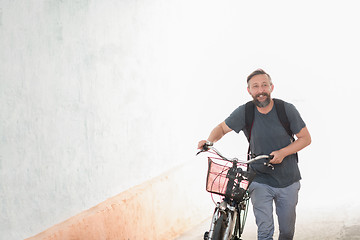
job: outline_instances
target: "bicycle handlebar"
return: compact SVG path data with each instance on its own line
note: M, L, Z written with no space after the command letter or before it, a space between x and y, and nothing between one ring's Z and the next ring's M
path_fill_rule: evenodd
M240 160L237 158L235 158L229 159L223 156L217 149L212 146L212 144L206 143L205 143L203 147L196 155L200 154L202 152L208 151L209 149L212 150L225 161L241 163L242 164L249 164L256 161L263 159L271 159L275 156L269 155L260 155L245 161L244 160ZM272 168L272 170L274 170L274 166L272 164L268 163L264 163L264 165L265 165Z

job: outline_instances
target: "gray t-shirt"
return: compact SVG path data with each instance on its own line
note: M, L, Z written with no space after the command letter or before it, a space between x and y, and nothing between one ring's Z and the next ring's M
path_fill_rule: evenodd
M265 154L269 154L274 151L278 150L287 146L291 143L291 139L282 125L279 119L274 105L273 109L268 114L262 114L255 108L254 120L251 132L251 137L250 144L251 152L257 155ZM265 161L258 161L251 164L251 168L253 168L257 174L254 181L261 183L267 184L273 187L286 187L301 179L301 177L297 162L297 159L295 155L290 155L285 158L281 164L274 164L275 169L273 170L262 163ZM242 130L246 135L248 134L245 129L245 104L238 107L225 121L226 125L236 132L238 133ZM284 105L286 113L290 123L290 127L293 133L296 134L300 132L300 130L306 126L295 106L289 103L285 102Z

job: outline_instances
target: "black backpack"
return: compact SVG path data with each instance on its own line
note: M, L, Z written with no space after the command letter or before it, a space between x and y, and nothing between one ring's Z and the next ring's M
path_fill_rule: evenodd
M290 128L290 124L289 120L285 111L284 102L283 100L277 99L273 98L275 99L273 99L277 114L280 121L282 125L290 137L293 143L294 140L295 142L294 134L291 130ZM253 126L255 109L255 105L253 101L250 101L246 103L245 108L245 128L247 132L246 136L249 143L248 155L250 152L250 147L251 131ZM295 153L296 157L298 160L297 152L296 154Z

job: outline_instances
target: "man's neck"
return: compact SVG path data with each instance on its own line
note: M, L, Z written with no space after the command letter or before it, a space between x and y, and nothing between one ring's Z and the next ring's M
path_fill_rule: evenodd
M273 99L271 99L269 104L265 107L262 108L258 107L257 106L257 110L262 114L266 114L269 113L272 109L274 105L274 103Z

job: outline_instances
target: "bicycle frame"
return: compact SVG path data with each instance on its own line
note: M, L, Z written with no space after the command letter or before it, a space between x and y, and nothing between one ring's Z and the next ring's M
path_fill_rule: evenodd
M210 145L205 145L201 152L211 150L223 160L233 163L232 166L227 168L226 171L227 184L225 192L213 192L211 193L223 195L224 197L221 202L216 203L216 204L209 231L204 234L204 240L239 240L243 232L248 209L249 196L247 190L248 185L250 184L254 176L247 171L244 171L236 166L240 163L246 165L261 159L270 159L270 156L266 155L261 155L246 161L237 160L237 158L229 159L223 156L220 152ZM244 179L248 180L248 184L245 186L240 186ZM209 180L210 166L210 157L209 160L209 164L208 177L207 181ZM268 163L263 163L266 165L272 167L272 165ZM240 192L240 195L236 195L237 192Z

